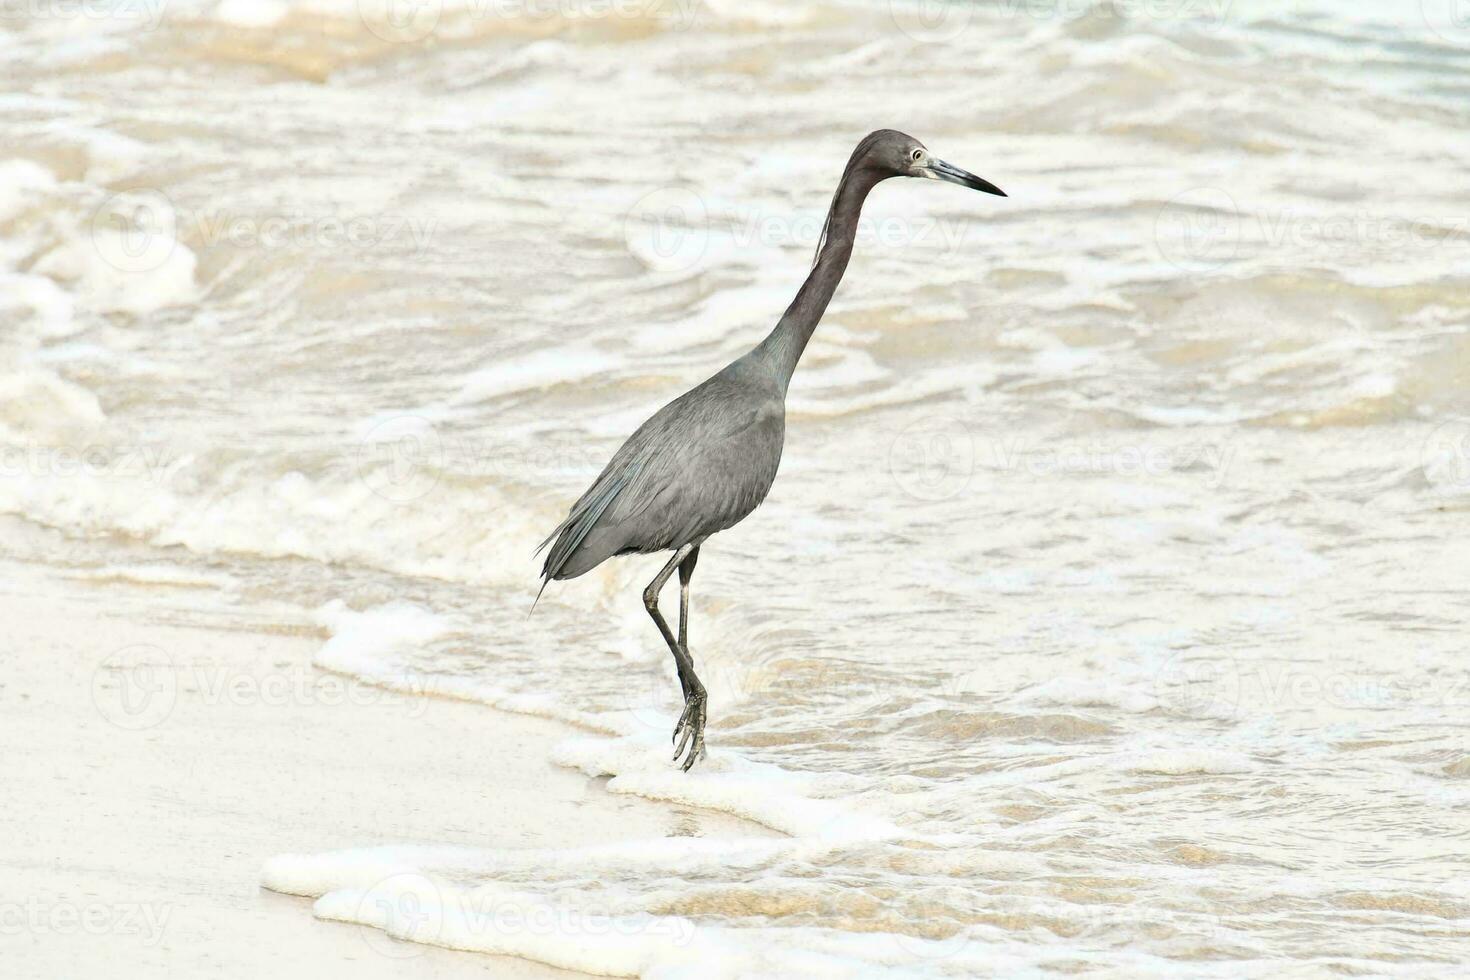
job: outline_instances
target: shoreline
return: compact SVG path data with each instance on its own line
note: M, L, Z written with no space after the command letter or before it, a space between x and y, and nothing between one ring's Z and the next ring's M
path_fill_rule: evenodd
M9 560L0 611L13 625L0 701L7 723L7 788L14 807L0 855L12 896L3 910L8 964L17 975L66 975L107 965L111 976L145 977L202 970L247 976L321 977L349 965L357 978L478 975L531 978L582 976L526 960L399 942L374 929L317 919L309 900L273 893L261 885L263 866L276 855L423 843L490 849L570 847L654 838L772 836L772 831L734 816L606 792L605 781L551 763L552 748L577 730L561 723L449 698L413 696L370 686L312 666L320 642L304 622L284 622L277 611L203 602L200 586L70 574L37 564Z

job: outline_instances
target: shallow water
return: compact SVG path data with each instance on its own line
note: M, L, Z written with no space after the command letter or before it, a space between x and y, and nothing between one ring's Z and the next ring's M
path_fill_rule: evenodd
M265 883L322 898L317 913L383 925L405 938L513 953L598 972L799 973L1435 974L1470 956L1465 534L1470 488L1470 213L1463 164L1470 152L1470 24L1453 5L1208 3L927 5L430 4L406 20L348 3L150 4L4 6L0 156L0 509L65 533L43 559L105 575L111 543L129 546L128 575L218 584L218 603L289 605L325 632L322 668L568 720L586 729L555 760L611 779L608 789L726 809L790 833L791 840L721 845L674 839L588 851L494 854L423 848L277 859ZM876 125L897 126L1011 193L1005 201L913 181L875 191L852 268L792 384L784 469L766 506L706 547L695 582L693 648L711 695L710 759L688 778L665 763L678 685L637 595L660 559L625 560L549 590L531 619L535 545L641 418L763 337L801 279L850 144ZM486 912L508 905L540 915L529 927Z

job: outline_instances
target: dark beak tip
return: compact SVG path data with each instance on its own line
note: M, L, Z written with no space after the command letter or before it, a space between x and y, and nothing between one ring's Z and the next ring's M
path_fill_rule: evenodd
M989 181L944 161L934 161L931 172L941 179L1000 197L1008 197L1004 191Z

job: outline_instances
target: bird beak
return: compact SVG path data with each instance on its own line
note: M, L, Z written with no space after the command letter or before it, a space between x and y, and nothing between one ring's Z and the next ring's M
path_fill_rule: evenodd
M924 174L932 179L955 183L976 190L1003 197L1007 196L1001 189L984 179L936 158L931 158Z

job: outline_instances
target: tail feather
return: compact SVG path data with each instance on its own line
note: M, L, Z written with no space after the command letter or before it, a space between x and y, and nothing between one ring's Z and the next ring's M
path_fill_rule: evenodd
M574 506L571 513L536 549L536 554L553 544L543 564L541 588L538 592L536 602L547 585L566 565L606 510L636 476L639 467L634 466L608 478L597 485ZM536 608L533 600L532 612Z

